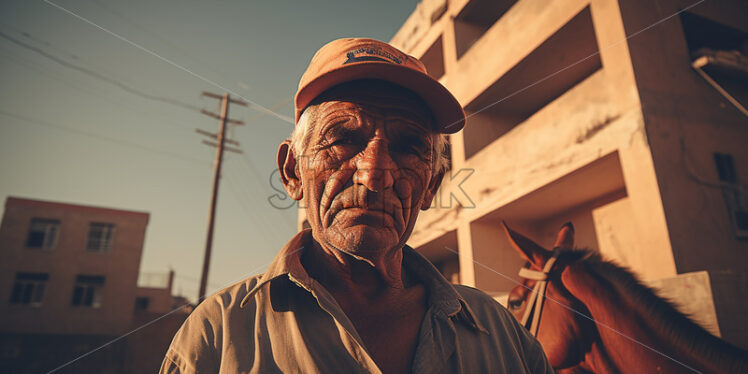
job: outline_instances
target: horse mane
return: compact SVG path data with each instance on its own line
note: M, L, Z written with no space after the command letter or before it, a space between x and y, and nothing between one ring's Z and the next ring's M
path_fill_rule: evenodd
M700 355L710 362L727 361L737 368L745 369L748 365L746 352L718 338L693 321L690 317L677 309L674 302L656 294L653 289L643 284L634 273L625 267L617 264L613 261L603 259L599 253L588 249L566 249L560 253L559 260L567 264L583 262L594 275L609 282L618 292L620 297L646 320L651 321L649 325L664 341L669 340L686 352Z

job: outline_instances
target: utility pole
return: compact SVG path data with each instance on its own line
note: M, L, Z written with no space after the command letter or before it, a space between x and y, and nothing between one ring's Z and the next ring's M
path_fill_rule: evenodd
M223 156L224 150L242 154L241 150L226 146L226 143L239 146L238 142L232 140L226 139L226 130L227 124L244 125L242 121L228 119L229 111L229 105L233 103L238 105L247 106L246 102L231 98L227 92L223 96L207 92L203 92L203 96L221 100L221 115L204 110L200 112L220 120L220 128L218 133L211 133L200 129L196 129L196 133L215 139L215 143L204 139L203 143L217 148L215 161L212 190L210 210L209 214L208 229L198 300L198 305L205 297L211 256L217 201Z

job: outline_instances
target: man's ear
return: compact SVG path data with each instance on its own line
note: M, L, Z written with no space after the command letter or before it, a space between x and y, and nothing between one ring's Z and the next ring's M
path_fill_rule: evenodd
M442 167L438 172L433 175L430 182L425 195L421 206L421 210L428 210L431 206L433 200L440 186L445 175L446 170Z
M303 192L297 159L293 151L290 140L284 140L279 147L277 157L277 163L280 176L286 190L291 198L298 201L303 197Z

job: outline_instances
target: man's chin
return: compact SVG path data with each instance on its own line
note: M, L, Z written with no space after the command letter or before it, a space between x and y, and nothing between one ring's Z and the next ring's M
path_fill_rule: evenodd
M368 253L374 254L379 253L383 253L397 245L401 238L393 227L374 227L362 224L343 227L331 227L326 230L331 233L337 233L337 235L327 236L330 243L338 249L353 254L364 255Z

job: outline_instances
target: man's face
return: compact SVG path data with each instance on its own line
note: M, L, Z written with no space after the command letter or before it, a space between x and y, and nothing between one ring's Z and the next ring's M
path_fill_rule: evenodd
M410 92L395 86L375 84L364 86L359 83L340 86L329 93L321 103L315 105L310 119L309 138L302 155L297 157L298 171L308 218L316 240L340 250L371 259L403 245L412 231L420 208L427 209L441 180L441 173L435 176L433 168L435 163L431 114L427 107Z

